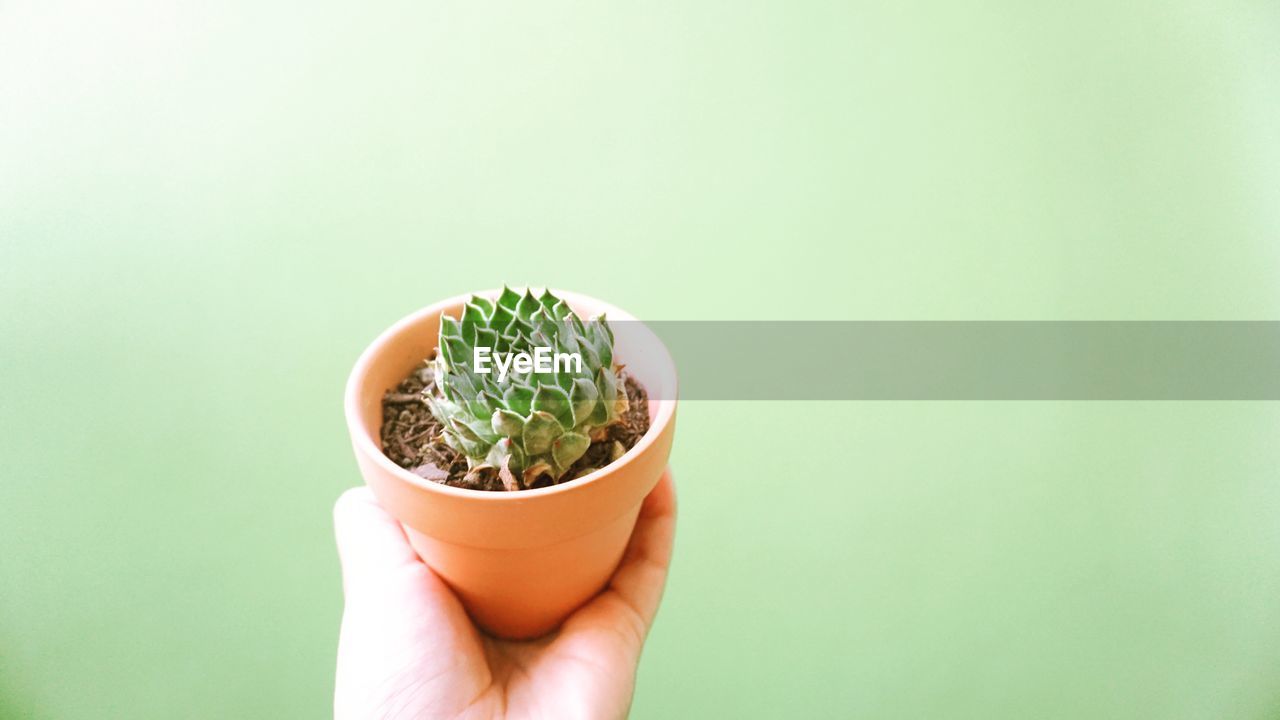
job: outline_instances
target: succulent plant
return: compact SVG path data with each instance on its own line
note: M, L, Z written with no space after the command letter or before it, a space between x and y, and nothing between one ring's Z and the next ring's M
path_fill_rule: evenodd
M509 491L530 486L544 473L557 483L586 451L593 440L603 438L606 428L621 421L629 406L613 355L613 333L603 315L583 321L563 301L547 291L536 297L528 288L522 294L505 287L496 301L473 295L458 318L442 315L434 367L434 388L427 391L426 402L443 427L443 441L467 457L471 473L497 473ZM511 361L522 353L533 356L539 347L565 355L565 362L539 368ZM476 362L476 349L508 359L507 372ZM579 363L568 361L576 353Z

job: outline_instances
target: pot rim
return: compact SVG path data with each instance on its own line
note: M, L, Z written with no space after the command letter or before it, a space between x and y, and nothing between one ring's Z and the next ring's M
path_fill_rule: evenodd
M619 459L583 477L549 487L509 492L499 492L460 488L425 480L390 460L373 437L372 429L362 422L359 406L360 389L371 365L391 339L426 317L442 314L447 307L465 302L474 294L494 299L502 290L490 289L450 297L433 303L398 320L376 337L359 356L347 380L344 395L344 408L347 425L357 449L399 480L426 491L460 498L491 502L518 502L570 492L597 482L619 470L646 452L673 419L678 395L678 382L673 361L666 346L654 335L664 373L671 386L671 399L657 399L657 412L646 433ZM580 302L597 305L612 319L640 322L635 316L613 305L584 294L548 288L555 295L573 304Z

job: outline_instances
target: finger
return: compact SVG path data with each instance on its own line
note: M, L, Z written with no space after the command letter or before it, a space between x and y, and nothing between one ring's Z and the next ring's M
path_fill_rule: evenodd
M676 496L671 474L668 470L644 501L637 524L622 562L610 584L610 589L640 617L646 629L653 623L663 593L673 550L676 518Z
M414 552L400 524L381 507L367 487L346 490L334 507L335 533L343 575L344 607L339 636L334 700L335 718L383 717L388 713L417 717L455 715L455 711L430 710L432 702L443 703L454 693L474 699L490 679L479 637L458 600ZM426 703L426 710L414 703Z
M334 528L343 575L344 591L348 596L353 587L377 585L379 577L385 577L406 566L420 562L409 543L399 523L380 506L368 487L357 487L345 491L334 506Z

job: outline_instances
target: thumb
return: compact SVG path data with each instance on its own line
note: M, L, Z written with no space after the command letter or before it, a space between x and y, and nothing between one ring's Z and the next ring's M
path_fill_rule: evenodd
M434 697L430 693L419 696L414 688L433 688L450 680L449 669L459 666L460 653L451 650L465 646L473 657L484 657L461 605L437 576L417 557L399 523L379 505L371 492L365 486L346 491L334 506L334 526L343 579L344 605L338 645L334 701L335 718L401 716L393 709L418 699ZM419 713L407 708L402 715L418 717ZM440 678L433 683L422 679Z
M362 486L345 491L334 506L334 527L343 578L344 594L349 598L357 589L378 587L404 567L421 564L399 523L380 506L370 490Z

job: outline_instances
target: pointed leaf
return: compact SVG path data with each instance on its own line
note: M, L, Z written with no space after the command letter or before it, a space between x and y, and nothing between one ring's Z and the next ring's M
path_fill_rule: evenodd
M450 418L457 413L458 409L456 404L446 399L434 397L426 394L425 398L430 412L441 424L446 426Z
M529 335L536 345L540 345L549 346L548 341L554 333L551 320L545 314L545 310L540 307L530 319L530 323L533 328L533 332Z
M494 412L491 419L492 429L498 434L510 438L520 438L523 432L525 422L522 416L509 410L501 409Z
M500 305L495 307L488 320L488 326L492 328L499 333L505 333L508 327L515 318L514 313L507 308Z
M594 316L585 321L585 335L593 345L598 345L600 337L605 333L599 316Z
M471 376L464 372L455 372L444 376L442 388L445 394L457 404L469 404L478 393Z
M586 322L585 333L586 342L590 344L599 352L600 348L608 345L609 341L607 332L599 317L596 317Z
M441 435L446 445L460 453L465 453L465 449L456 435L452 430L447 428L442 431Z
M561 351L575 353L579 352L579 345L577 334L569 320L565 319L558 322L556 339Z
M459 367L469 367L473 359L471 355L471 347L469 343L458 337L447 336L442 339L441 351L450 372Z
M549 336L543 328L539 327L530 335L530 339L532 348L541 347L554 347L554 344Z
M544 289L539 299L540 304L549 311L554 307L556 303L561 301L551 293L549 289Z
M574 384L574 377L571 372L561 372L554 375L555 381L558 387L571 394Z
M468 302L464 307L460 323L461 325L461 337L469 343L474 344L476 337L475 333L478 328L485 326L485 314L484 310L473 302Z
M625 417L630 407L630 401L626 391L625 387L621 387L617 394L613 411L613 416L617 418Z
M487 445L497 440L497 435L488 424L477 421L468 421L458 416L450 418L450 426L460 437L473 442L483 442Z
M440 326L438 335L443 337L447 335L457 337L461 337L461 327L458 321L450 316L446 315L442 315L440 321Z
M587 422L588 425L594 428L603 427L609 424L609 408L602 402L597 402L593 408Z
M590 440L586 435L573 432L567 432L552 442L552 456L558 469L561 474L585 453L590 445Z
M559 299L553 307L552 310L552 314L559 320L567 320L573 313L568 304L561 299Z
M509 310L514 310L519 302L521 295L504 284L502 292L497 300L497 305L507 308Z
M616 418L612 414L616 402L617 394L616 377L612 371L607 369L602 368L599 372L596 383L600 393L600 401L602 406L606 412L605 423L609 422Z
M571 394L571 399L576 427L588 422L591 418L592 413L598 404L599 398L599 393L595 384L584 378L579 378L574 381L574 385Z
M558 387L557 377L552 373L532 373L529 378L529 384L534 387L546 386L549 387Z
M584 371L590 372L596 369L604 367L598 352L593 344L585 338L579 347L579 355L583 358Z
M526 457L523 451L519 445L508 440L507 443L511 470L516 473L519 474L526 464Z
M485 463L499 468L509 456L513 444L508 438L503 438L492 445L485 458Z
M470 440L462 438L455 434L454 437L457 444L454 448L471 459L478 460L484 458L490 447L487 443L482 442L474 442Z
M456 365L453 361L453 353L450 349L447 341L451 339L461 342L460 338L454 338L441 336L437 349L438 353L437 362L442 363L445 371L451 370Z
M534 395L532 406L534 410L548 413L556 418L565 429L571 429L573 425L573 412L569 395L562 389L555 385L540 384Z
M553 415L536 410L525 422L522 434L522 440L525 452L529 455L534 455L545 453L550 447L553 440L563 433L563 428Z
M516 327L515 332L515 338L512 343L512 347L513 351L523 351L527 352L531 350L533 345L524 329ZM515 328L514 323L511 328Z
M480 347L489 348L491 353L495 351L498 341L498 336L496 332L489 328L481 327L476 330L474 342L474 347Z
M506 410L505 402L499 396L487 388L479 393L479 399L489 411Z
M445 431L446 439L451 433L456 443L455 448L472 458L483 458L490 447L490 443L485 441L469 426L456 418L451 418L450 429Z
M493 465L501 470L506 469L513 474L512 479L519 476L525 464L525 456L518 444L504 438L494 445L485 458L486 463Z
M505 330L505 334L527 338L534 328L528 321L516 315Z
M528 415L531 410L534 393L533 389L528 387L512 384L504 391L503 398L504 402L508 408L522 416Z
M601 367L612 370L613 366L613 360L612 341L603 342L596 348L599 354Z
M541 306L530 290L526 290L525 294L521 298L515 309L517 316L527 321L531 319L533 315Z

